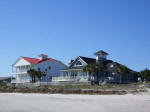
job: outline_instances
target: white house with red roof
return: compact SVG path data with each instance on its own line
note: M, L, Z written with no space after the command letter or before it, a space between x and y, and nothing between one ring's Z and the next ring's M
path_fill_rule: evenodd
M38 58L21 57L12 65L12 74L14 78L15 76L15 80L12 80L12 83L22 83L31 82L31 78L30 77L27 73L28 70L31 69L39 70L43 72L45 72L46 76L41 80L44 82L50 82L52 78L53 77L60 76L60 70L67 68L67 66L60 61L50 58L48 58L48 56L44 54L42 54L38 56Z

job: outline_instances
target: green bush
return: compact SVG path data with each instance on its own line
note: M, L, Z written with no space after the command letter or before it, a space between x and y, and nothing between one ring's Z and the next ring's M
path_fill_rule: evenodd
M145 81L150 81L150 70L148 69L144 69L146 70L141 70L143 71L139 72L139 78L140 76L142 81L147 80Z

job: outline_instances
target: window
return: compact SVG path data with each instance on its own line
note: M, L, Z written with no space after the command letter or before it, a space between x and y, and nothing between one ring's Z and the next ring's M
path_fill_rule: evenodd
M76 65L81 65L83 64L79 61L77 61Z
M47 71L47 69L44 70Z
M48 69L51 70L51 66L49 66Z
M77 75L77 72L71 72L71 76L74 77L78 76Z

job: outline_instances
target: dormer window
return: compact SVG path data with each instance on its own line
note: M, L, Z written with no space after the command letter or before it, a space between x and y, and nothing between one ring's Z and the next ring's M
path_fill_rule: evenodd
M79 61L77 61L76 65L79 66L81 66L83 64Z

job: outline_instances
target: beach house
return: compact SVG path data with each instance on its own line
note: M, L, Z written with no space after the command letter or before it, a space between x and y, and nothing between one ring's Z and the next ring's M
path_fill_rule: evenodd
M87 57L79 56L74 60L70 60L69 63L69 67L61 70L61 75L58 77L54 77L53 76L52 81L57 82L89 82L93 81L94 82L96 80L95 73L84 72L84 67L85 67L89 64L99 63L103 66L105 67L105 72L101 73L100 76L99 81L101 82L118 83L120 82L120 76L123 84L124 83L134 82L138 79L137 78L136 72L128 68L129 73L125 75L117 74L116 71L117 67L122 64L120 64L111 60L108 60L107 57L109 54L101 50L93 54L97 57L95 58L91 58Z
M60 70L68 68L67 67L67 66L61 62L61 61L50 58L48 58L48 56L44 54L42 54L38 56L38 58L22 57L21 57L18 59L17 60L12 66L12 77L15 77L15 80L10 81L13 83L22 83L31 82L31 78L27 72L28 70L32 69L39 70L43 72L45 72L46 76L44 78L43 76L42 82L50 82L52 78L52 77L56 76L55 77L60 75ZM37 80L38 82L38 79Z

